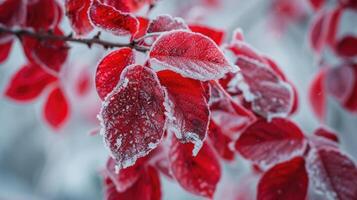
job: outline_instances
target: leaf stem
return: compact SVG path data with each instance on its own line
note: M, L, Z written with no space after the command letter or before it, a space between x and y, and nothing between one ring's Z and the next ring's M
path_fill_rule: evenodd
M126 43L117 43L109 41L103 40L99 38L100 32L97 34L92 38L74 38L72 33L67 35L56 35L52 32L54 31L40 32L35 32L25 29L16 29L18 30L11 29L1 26L0 27L0 34L10 34L15 35L20 39L24 36L35 38L39 40L55 40L69 42L77 43L87 45L90 49L93 44L99 45L106 49L114 48L127 47L132 48L140 52L147 52L149 49L137 45L135 41L133 41L130 43L124 44Z

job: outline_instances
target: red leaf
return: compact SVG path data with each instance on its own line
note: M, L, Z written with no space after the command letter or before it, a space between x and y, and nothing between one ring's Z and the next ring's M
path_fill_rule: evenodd
M241 57L247 57L260 62L262 63L266 63L266 59L251 46L243 41L237 40L233 40L226 48L229 52L234 53L232 54L236 57L240 56Z
M324 120L326 113L326 102L325 83L326 69L321 69L316 75L312 81L309 88L309 100L313 111L320 121L324 121Z
M289 84L279 79L279 78L268 66L246 57L238 57L236 64L241 68L241 74L237 74L233 83L232 84L239 88L243 93L245 100L252 103L252 110L256 113L263 117L271 119L271 118L279 116L285 116L291 112L293 104L293 92Z
M119 192L123 192L135 184L135 183L140 177L140 176L143 172L144 167L143 166L141 162L138 162L134 165L124 169L118 170L116 170L116 164L114 159L110 158L107 161L105 173L111 180L115 186L117 191Z
M39 66L31 63L24 66L18 71L13 75L5 91L5 95L10 98L15 100L24 102L32 100L39 96L46 86L56 81L56 78L51 75L47 73Z
M290 84L293 90L293 97L294 95L293 101L293 105L290 113L289 114L289 115L293 115L294 114L298 111L299 107L299 98L297 89L291 82Z
M312 184L319 193L323 194L326 199L335 199L352 200L357 199L357 168L354 162L348 157L337 150L332 148L330 149L321 149L310 151L307 161L307 167L310 179L312 180Z
M1 1L0 6L0 24L11 27L11 26L18 25L22 25L25 19L26 10L25 5L26 5L24 1L25 0L8 0L4 1Z
M53 29L58 25L62 10L58 9L57 1L53 0L37 0L35 1L28 1L27 5L26 26L34 29L38 31L42 29L44 30L48 30Z
M134 12L138 10L144 6L144 5L152 2L154 0L102 0L102 3L103 1L105 5L107 5L111 6L120 11L125 12Z
M200 149L207 134L209 118L210 114L208 105L205 96L205 92L200 81L195 80L182 77L181 75L167 70L158 72L158 76L161 83L167 90L169 98L172 104L171 110L168 127L182 143L192 142L195 146L193 154L196 155Z
M277 64L276 62L267 56L263 56L263 58L268 65L276 74L277 75L278 75L281 80L287 81L287 78L282 70Z
M336 133L333 131L325 127L321 127L317 129L314 132L315 135L330 140L334 142L339 143L339 139Z
M138 20L132 15L128 13L122 13L121 11L117 10L110 6L105 5L99 2L99 0L93 0L92 4L89 10L89 16L93 24L98 27L112 33L112 34L121 36L128 35L132 36L137 32L139 24Z
M59 73L63 64L66 60L68 55L68 51L69 47L67 46L66 42L58 40L43 40L41 41L31 37L23 37L23 48L26 56L29 60L38 64L42 66L51 73ZM54 32L55 35L63 36L63 32L58 28Z
M134 64L135 60L134 52L129 48L122 48L112 52L103 58L100 62L97 68L96 77L96 87L99 97L103 100L115 87L118 83L121 74L124 68L129 65Z
M325 4L325 0L309 0L310 3L313 9L316 11L320 10L324 5Z
M327 44L334 46L338 29L339 23L341 16L342 11L343 10L338 7L337 8L330 10L324 10L319 13L318 14L313 21L311 27L309 35L310 43L311 46L314 51L319 54L325 46Z
M325 81L327 92L335 97L338 101L342 103L347 101L350 96L352 95L355 83L356 83L356 78L357 78L354 73L354 71L352 67L346 64L337 67L331 68L329 68L326 72L326 79Z
M44 105L44 111L43 109L44 118L49 125L54 129L60 129L64 124L68 118L69 114L69 106L66 98L62 90L58 87L55 88L55 89L51 91Z
M143 37L145 35L149 25L149 20L147 18L141 17L137 17L137 18L139 22L139 27L137 33L135 35L134 39L137 39Z
M122 192L117 191L115 185L110 178L105 178L105 195L104 200L127 200L131 199L150 200L161 200L161 185L160 181L159 176L155 168L148 166L142 170L143 172L139 174L140 176L138 180L128 189Z
M355 0L339 0L340 4L341 4L346 7L349 8L357 10L357 1Z
M344 102L343 106L347 109L352 112L357 112L357 82L355 79L354 87L352 91L353 91L352 93L346 102ZM354 76L356 79L357 75L357 66L355 65L353 66L352 67L354 71Z
M222 129L222 133L227 136L233 140L237 139L240 133L248 126L256 120L256 118L254 114L233 100L224 90L220 85L215 82L211 82L210 86L211 92L210 104L211 116L212 120Z
M335 50L338 55L344 57L352 57L357 56L357 37L352 35L349 35L345 36L337 42Z
M116 161L119 169L128 167L134 164L138 158L146 156L151 150L155 149L163 137L165 121L165 109L163 104L165 100L165 95L157 78L155 73L148 68L137 65L125 68L121 75L119 82L112 92L108 94L104 101L100 116L102 127L101 131L104 137L105 142Z
M234 160L234 152L229 148L229 144L233 141L231 139L222 132L222 128L217 125L213 120L211 120L209 126L209 130L208 135L211 142L214 148L219 155L224 159L230 161Z
M231 42L233 43L237 41L244 41L244 37L243 30L240 28L236 28L233 32L232 38Z
M169 154L170 164L172 172L174 176L180 185L186 190L194 194L209 198L212 198L216 189L216 186L221 176L221 171L219 163L212 149L206 144L204 144L200 152L197 156L193 157L192 155L193 145L191 144L183 144L179 142L174 138L171 147Z
M327 17L326 11L322 11L318 13L313 20L312 25L310 26L309 37L311 49L312 48L316 54L321 52L321 50L325 44L326 38L326 30L325 32L326 23L325 21Z
M337 32L339 27L340 20L342 13L343 9L339 8L341 7L336 7L336 8L330 11L327 17L328 17L327 30L327 34L326 38L329 45L333 47L335 45L336 41Z
M212 39L217 45L221 45L223 41L225 33L224 30L221 30L206 26L197 24L192 24L188 26L190 27L191 31L203 34Z
M90 93L91 86L92 84L91 75L87 68L85 68L81 70L81 73L80 73L76 82L76 87L75 87L77 95L82 96L86 95L89 91Z
M5 62L8 57L10 53L13 41L14 40L11 40L5 43L1 43L0 46L0 64L4 62Z
M305 166L305 162L304 158L300 157L296 157L289 161L276 165L267 171L263 176L259 182L258 187L258 191L257 200L305 200L307 197L308 184L309 180Z
M179 29L186 30L188 29L188 27L182 18L176 18L178 17L173 18L172 16L168 15L160 15L151 21L147 30L147 33L158 33L175 30L181 30Z
M211 39L198 33L193 33L180 30L176 30L161 35L155 43L154 43L150 53L151 62L153 65L157 64L166 68L174 71L183 75L183 76L204 81L209 80L218 79L224 76L224 74L231 71L233 72L237 71L237 67L228 63L228 62L219 48Z
M71 23L71 25L74 31L79 35L84 35L90 32L93 28L89 20L88 13L89 8L91 3L90 0L66 0L65 2L66 14L68 17Z
M293 122L283 118L276 118L269 122L268 122L263 119L259 120L247 128L242 134L236 142L235 145L236 150L245 158L261 165L272 165L291 158L291 157L302 154L306 146L306 142L303 134L299 127L296 126Z

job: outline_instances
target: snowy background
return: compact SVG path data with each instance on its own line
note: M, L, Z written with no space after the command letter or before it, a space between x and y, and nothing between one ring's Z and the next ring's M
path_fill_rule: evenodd
M63 74L67 94L69 95L72 109L69 123L60 131L54 133L42 120L41 106L43 105L44 96L29 104L19 104L0 96L0 200L34 200L49 199L53 200L80 199L94 200L102 199L102 181L100 173L104 166L108 155L100 136L91 136L90 133L96 130L99 124L95 117L99 107L99 100L93 88L90 95L79 98L72 89L79 74L86 67L93 75L97 62L106 52L99 47L89 49L85 46L72 45L72 50ZM319 125L311 111L307 99L307 90L309 82L318 69L308 43L307 36L308 29L313 14L307 4L305 8L307 16L298 22L290 24L284 33L279 34L273 33L269 27L270 1L264 0L221 0L221 8L208 10L200 6L196 6L189 0L161 0L149 17L161 14L181 15L187 19L199 19L201 23L231 31L238 27L242 28L247 42L251 44L263 53L272 57L280 65L287 76L297 87L299 94L300 109L293 118L306 133L310 133ZM343 111L333 100L329 100L328 117L329 125L339 132L342 146L353 158L357 159L357 130L356 125L357 117ZM26 62L20 45L17 41L13 48L10 58L0 66L0 91L2 94L11 75ZM226 184L219 184L217 198L221 195L235 189L244 173L244 162L239 160L231 164L225 164L223 179ZM163 190L164 199L200 199L189 194L171 182L163 178ZM62 25L65 30L69 31L67 18ZM228 32L226 39L231 36Z

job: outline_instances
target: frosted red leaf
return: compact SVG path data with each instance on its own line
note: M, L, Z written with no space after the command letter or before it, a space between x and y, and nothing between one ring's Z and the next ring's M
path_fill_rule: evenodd
M38 0L36 1L30 1L27 3L26 20L26 27L30 27L38 31L39 30L48 30L53 29L57 26L59 22L59 18L60 18L62 14L62 10L58 9L59 5L58 7L56 0Z
M257 200L305 200L307 197L308 186L309 180L307 172L305 166L305 161L303 157L296 157L284 163L277 164L266 172L261 179L258 184L258 189Z
M287 81L287 77L286 76L282 70L277 64L274 60L267 56L263 56L263 58L268 65L276 74L277 75L278 75L281 80L286 81Z
M265 166L275 164L285 160L287 160L297 155L301 155L305 149L306 145L306 142L303 134L299 127L293 122L287 119L281 118L274 118L271 122L261 119L254 123L245 130L238 139L235 144L235 149L245 158L265 167Z
M345 36L337 42L335 49L336 53L340 56L345 57L352 57L357 56L357 37L353 35L347 35Z
M45 121L54 129L56 130L61 128L67 120L69 116L69 105L65 96L61 88L57 87L56 86L50 93L45 102L44 107L43 113Z
M354 87L352 91L353 91L348 100L343 103L343 106L347 109L352 112L357 112L357 80L355 80ZM357 66L355 63L352 67L352 68L354 72L354 76L356 79L357 75Z
M120 11L113 8L113 7L102 4L99 0L93 0L89 10L89 16L91 20L94 25L115 35L124 36L128 35L133 36L137 31L139 27L139 21L132 15L128 13L123 13Z
M24 66L18 71L13 75L5 90L5 95L10 98L15 100L24 102L32 100L39 96L45 88L47 86L57 80L51 75L47 73L39 66L35 64L29 63Z
M209 129L208 133L209 139L216 152L224 159L229 161L234 160L234 151L232 151L229 147L229 145L232 141L232 139L230 138L222 132L222 128L217 125L212 119L209 124Z
M256 120L256 118L254 114L233 100L231 96L225 92L223 88L216 82L211 82L210 85L211 93L211 97L209 102L210 104L211 115L211 119L222 129L222 133L230 138L234 140L238 138L239 134L248 126Z
M147 31L147 33L158 33L175 30L181 30L179 29L186 30L188 29L188 27L182 18L175 17L175 18L169 15L160 15L158 16L150 22Z
M326 77L325 81L327 92L332 95L340 102L346 102L353 92L354 86L357 81L357 77L355 76L353 68L349 65L348 64L344 64L339 66L327 69L326 73Z
M336 149L330 148L322 148L316 150L310 151L309 155L307 159L307 167L310 178L315 189L320 193L328 200L340 199L347 200L352 200L357 199L357 168L354 162L347 156L343 154Z
M210 146L205 143L202 148L200 152L197 156L193 157L192 155L193 145L189 143L183 144L177 140L178 139L173 138L169 155L171 169L174 176L180 185L186 190L194 194L208 198L212 198L216 189L216 186L221 176L221 171L219 163L213 151Z
M290 115L294 114L298 111L299 107L299 98L298 91L295 85L291 84L291 85L293 89L294 98L293 101L293 105L291 110Z
M320 10L324 5L325 4L325 0L309 0L309 2L313 9L316 11Z
M201 83L202 82L196 80L182 77L181 75L171 71L166 70L158 72L158 76L161 83L167 90L168 96L172 106L168 125L168 129L175 134L180 141L184 143L190 142L194 144L195 146L193 154L196 155L201 147L205 138L207 133L210 114L208 105L205 96L205 92Z
M146 34L147 28L148 30L149 20L147 18L141 17L137 17L137 18L139 22L139 27L137 32L134 37L134 39L137 39L142 37Z
M314 132L315 135L321 137L325 138L334 142L339 143L339 139L337 135L337 133L332 130L325 127L321 127L317 129Z
M224 39L225 34L224 30L221 30L214 28L202 25L196 24L190 24L189 27L191 31L203 34L212 39L217 45L221 45Z
M153 45L150 54L150 62L154 65L156 64L176 72L186 77L204 81L222 78L227 72L234 72L238 70L238 68L228 62L219 48L211 39L201 34L181 30L177 30L162 34Z
M138 180L140 176L144 171L144 167L142 164L142 162L138 162L134 165L124 169L118 170L116 170L116 164L114 159L110 158L109 158L106 165L105 174L108 178L109 177L115 186L117 191L119 192L123 192L125 191L133 185Z
M163 137L165 121L166 121L164 103L165 99L165 95L155 73L151 69L137 65L133 65L124 69L122 73L118 84L110 94L106 97L99 115L102 128L101 133L103 136L106 144L117 164L119 169L128 167L134 165L137 159L145 156L151 151L157 147Z
M147 4L149 4L155 1L156 0L102 0L102 3L103 1L105 5L107 5L111 6L120 11L125 12L134 12L138 10Z
M324 121L326 113L326 98L325 83L326 69L321 69L315 76L310 84L308 96L312 109L320 121Z
M66 14L68 17L70 21L72 27L75 32L79 35L84 35L90 32L93 28L89 20L88 13L91 1L89 0L66 0L65 3Z
M24 23L26 10L25 5L26 5L24 0L5 0L7 1L2 1L0 4L0 24L2 24L6 26L21 25Z
M252 110L256 113L265 118L270 119L274 117L285 116L291 112L294 98L292 89L290 85L286 82L280 80L273 70L272 70L266 65L249 58L241 56L239 56L236 63L241 69L241 73L237 74L235 78L231 82L231 84L239 88L243 93L245 100L252 103Z
M161 200L161 185L159 175L156 169L150 166L146 166L139 175L138 179L132 186L121 192L117 190L115 185L109 177L105 177L105 195L104 200L127 200L131 199L150 200Z
M69 47L68 47L66 42L59 40L38 40L34 38L24 36L22 42L24 51L26 56L29 60L38 64L42 66L47 70L52 73L58 73L61 69L62 66L67 59ZM58 28L56 28L53 34L62 36L64 32Z
M11 39L10 41L3 43L0 44L0 64L6 61L10 53L13 41Z
M118 83L121 74L125 67L135 63L135 58L134 53L131 48L125 48L121 48L110 53L103 58L98 65L95 79L96 83L96 87L99 97L103 100L115 87Z
M244 41L244 37L243 30L240 28L236 28L233 32L232 39L230 40L234 43L236 41Z
M230 44L225 47L226 49L227 50L232 53L235 57L242 56L247 57L260 62L263 63L267 62L266 61L266 58L265 58L255 49L247 43L243 41L237 40L233 40Z

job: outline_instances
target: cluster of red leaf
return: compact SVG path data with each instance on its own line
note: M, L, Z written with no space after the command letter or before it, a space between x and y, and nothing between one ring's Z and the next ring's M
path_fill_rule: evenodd
M316 55L320 68L319 72L315 76L311 84L309 95L313 110L321 121L324 121L326 114L326 102L328 96L332 96L343 107L348 111L353 112L357 112L357 64L355 60L357 56L357 35L353 34L344 34L340 33L343 15L350 12L356 14L357 8L357 1L353 0L339 1L334 7L329 8L324 0L311 0L310 2L316 13L312 23L309 36L311 47ZM332 62L323 55L332 51L332 53L338 62L330 63Z
M149 20L148 27L135 41L150 48L147 61L142 65L136 64L135 50L128 48L121 48L110 53L102 59L97 68L96 81L97 91L103 102L102 109L99 115L102 127L101 133L111 154L105 174L106 199L161 199L161 193L158 175L161 173L179 183L185 190L200 196L212 198L221 177L221 170L219 158L229 161L234 160L236 152L259 168L262 176L257 187L258 199L306 199L310 179L316 188L331 195L357 197L355 181L335 179L336 169L342 165L353 174L357 173L357 168L349 158L342 154L338 148L336 136L324 129L316 131L316 135L308 137L291 121L287 118L297 110L298 103L295 89L279 67L274 61L258 52L245 42L242 34L238 29L229 43L222 45L223 53L217 44L221 44L223 34L212 34L213 29L206 27L187 26L183 20L166 15ZM227 55L233 59L228 62ZM336 189L335 184L341 185ZM195 33L195 29L202 33ZM141 190L147 191L144 195ZM335 157L330 157L329 152Z
M69 106L59 79L59 74L68 54L68 45L63 41L45 40L41 41L27 36L21 37L22 46L28 62L18 70L12 77L5 91L5 95L11 99L22 102L27 102L33 100L42 94L47 87L50 90L43 107L43 114L44 118L52 128L57 129L61 127L69 116ZM19 0L5 0L0 5L0 25L8 28L19 27L38 32L53 32L54 35L64 35L59 26L63 13L61 5L56 0L39 0L35 1ZM0 37L0 64L8 58L13 42L15 36L1 32Z
M137 11L152 4L152 0L145 1L83 0L66 0L65 5L67 15L76 34L82 36L97 28L119 36L129 36L130 42L127 46L108 53L98 64L95 79L96 88L103 105L98 116L101 124L101 134L110 154L104 174L105 200L137 199L158 200L162 197L160 173L176 182L190 193L208 198L213 198L222 173L220 160L231 161L239 154L254 166L259 182L256 189L258 199L267 200L286 199L303 200L307 198L310 184L329 199L357 199L357 167L350 158L340 151L336 134L323 127L308 137L289 117L298 110L298 99L296 89L276 63L246 43L242 33L238 28L229 42L222 44L225 32L198 24L187 25L183 19L164 15L151 19L135 15ZM29 63L14 75L6 92L7 96L20 101L33 100L47 87L54 86L45 103L44 112L47 121L57 129L68 116L68 107L62 90L59 86L58 74L67 56L67 45L61 40L39 40L24 37L22 43ZM0 23L8 27L18 26L32 29L37 32L50 31L58 35L64 35L58 26L62 16L61 7L53 0L24 1L10 0L0 4ZM344 78L352 73L343 68L338 77L330 75L330 79L336 79L341 86L350 85L342 81L354 81L355 77ZM13 39L11 35L1 35L2 53L0 57L5 57ZM339 45L339 55L350 57L352 51L349 42L333 42ZM324 71L313 85L314 91L325 88L324 81L329 72ZM318 37L323 31L313 28L312 35L317 39L325 38L323 42L314 45L323 46L332 41L330 36ZM329 88L337 93L340 100L350 99L350 94L340 94L335 85ZM345 9L355 8L353 2L342 2ZM140 64L137 54L145 54L147 59ZM37 11L42 7L50 8L45 11ZM21 16L13 15L21 10Z

